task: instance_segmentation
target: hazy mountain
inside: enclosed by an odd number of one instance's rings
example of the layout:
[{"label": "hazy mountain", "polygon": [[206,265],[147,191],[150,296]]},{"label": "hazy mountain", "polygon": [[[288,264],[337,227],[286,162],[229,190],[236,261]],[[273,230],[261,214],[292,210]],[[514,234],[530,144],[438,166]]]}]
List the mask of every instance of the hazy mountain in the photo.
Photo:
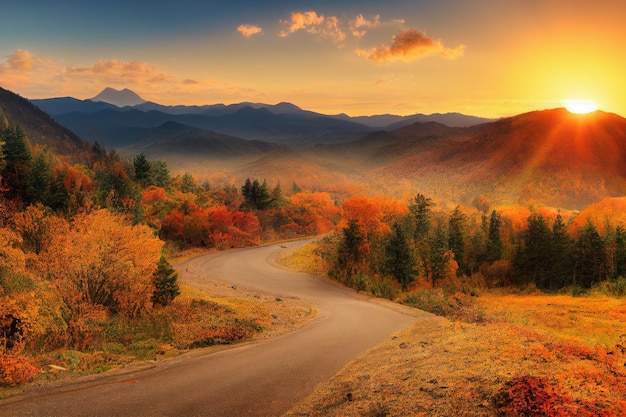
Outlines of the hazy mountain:
[{"label": "hazy mountain", "polygon": [[122,90],[117,90],[107,86],[104,90],[89,100],[96,102],[103,102],[112,104],[118,107],[133,106],[139,105],[146,102],[146,100],[142,99],[139,95],[132,91],[126,88]]},{"label": "hazy mountain", "polygon": [[567,208],[582,208],[607,196],[626,195],[626,119],[616,115],[599,111],[589,115],[575,115],[561,109],[533,112],[466,128],[453,128],[435,123],[420,123],[387,132],[373,133],[357,141],[336,146],[317,147],[309,151],[309,157],[319,162],[323,160],[366,173],[391,189],[393,184],[406,183],[426,194],[436,195],[453,201],[469,203],[477,196],[486,195],[497,203],[547,204]]},{"label": "hazy mountain", "polygon": [[465,115],[458,113],[435,113],[430,115],[422,114],[418,114],[406,116],[401,116],[388,114],[382,115],[352,117],[342,114],[334,117],[344,120],[350,120],[370,127],[388,130],[392,130],[415,123],[420,123],[437,122],[452,127],[467,127],[492,121],[494,120],[485,118]]},{"label": "hazy mountain", "polygon": [[[126,124],[125,127],[155,127],[166,121],[174,121],[204,129],[255,140],[261,140],[290,145],[296,149],[306,148],[318,144],[340,143],[357,139],[375,129],[391,130],[417,122],[427,122],[434,121],[450,126],[469,126],[490,121],[486,119],[454,113],[443,114],[403,116],[389,115],[350,117],[344,114],[338,115],[327,115],[305,110],[291,103],[284,102],[273,105],[269,104],[246,102],[228,105],[216,104],[197,106],[167,106],[143,100],[139,95],[127,89],[119,91],[108,87],[95,97],[89,100],[79,100],[68,97],[38,100],[32,100],[35,104],[87,138],[96,138],[104,144],[121,141],[108,137],[102,130],[111,130],[96,117],[88,117],[81,121],[81,115],[73,113],[93,114],[107,109],[122,112],[137,110],[145,113],[156,112],[177,117],[161,118],[154,124],[147,125],[135,115],[138,124]],[[105,118],[111,122],[110,113]],[[125,115],[119,118],[128,120]],[[121,129],[121,123],[115,122]]]},{"label": "hazy mountain", "polygon": [[136,128],[135,133],[138,138],[142,138],[142,142],[136,142],[132,145],[120,149],[121,153],[135,154],[142,152],[153,159],[184,159],[201,160],[221,158],[233,158],[252,155],[254,156],[285,149],[279,145],[258,141],[249,141],[239,138],[203,130],[173,122],[167,122],[156,128]]},{"label": "hazy mountain", "polygon": [[59,124],[46,113],[26,99],[14,93],[0,88],[0,126],[4,118],[10,124],[19,125],[32,145],[39,145],[49,149],[58,155],[66,157],[75,162],[84,162],[91,148],[90,144],[82,140],[75,134],[67,128]]},{"label": "hazy mountain", "polygon": [[[56,117],[59,122],[69,127],[87,140],[96,141],[108,147],[124,147],[141,140],[136,134],[137,128],[155,128],[166,122],[173,122],[197,128],[250,140],[260,140],[280,144],[286,144],[297,149],[312,146],[318,143],[339,143],[355,140],[368,133],[372,129],[353,122],[338,120],[330,117],[313,115],[305,112],[287,112],[276,114],[265,107],[257,108],[246,106],[231,113],[216,115],[209,112],[194,114],[170,114],[155,110],[145,112],[137,109],[137,107],[118,109],[111,108],[89,113],[77,112],[58,114]],[[293,109],[292,107],[276,105],[282,111]]]}]

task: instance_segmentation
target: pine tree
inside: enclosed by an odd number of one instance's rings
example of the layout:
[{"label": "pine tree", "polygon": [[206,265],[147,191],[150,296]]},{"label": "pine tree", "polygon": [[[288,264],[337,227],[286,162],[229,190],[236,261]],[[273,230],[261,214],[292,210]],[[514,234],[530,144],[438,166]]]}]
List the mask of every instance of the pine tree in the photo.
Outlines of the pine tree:
[{"label": "pine tree", "polygon": [[178,280],[178,274],[163,255],[161,257],[157,269],[154,274],[153,277],[155,288],[154,292],[151,298],[153,305],[167,306],[181,293],[177,278]]},{"label": "pine tree", "polygon": [[451,215],[448,224],[448,232],[449,234],[448,247],[454,254],[455,259],[459,266],[459,272],[468,273],[466,264],[464,263],[465,247],[466,223],[467,219],[466,215],[461,212],[459,207],[457,206]]},{"label": "pine tree", "polygon": [[350,220],[348,226],[342,229],[342,238],[338,246],[337,253],[337,265],[340,271],[344,273],[346,277],[350,277],[355,272],[356,272],[363,258],[362,250],[365,243],[365,235],[358,224],[356,220]]},{"label": "pine tree", "polygon": [[486,249],[486,262],[494,262],[501,259],[503,251],[503,245],[501,239],[500,233],[501,223],[501,217],[494,209],[491,214],[489,222]]},{"label": "pine tree", "polygon": [[535,283],[539,288],[547,288],[547,272],[552,262],[551,251],[551,232],[542,215],[537,213],[532,213],[528,219],[528,228],[522,240],[522,245],[519,249],[514,261],[515,266],[524,283]]},{"label": "pine tree", "polygon": [[394,223],[392,233],[389,242],[386,248],[387,260],[387,268],[396,281],[402,285],[402,289],[405,290],[409,284],[415,280],[415,271],[414,273],[415,262],[412,256],[408,241],[403,230],[399,223]]},{"label": "pine tree", "polygon": [[552,231],[552,239],[550,252],[552,260],[548,268],[547,281],[547,288],[555,290],[567,286],[571,281],[573,270],[573,241],[567,232],[567,228],[563,221],[560,211],[554,221]]},{"label": "pine tree", "polygon": [[143,153],[139,153],[134,159],[133,164],[135,176],[135,180],[139,182],[141,185],[146,186],[152,184],[151,177],[151,163],[147,159]]},{"label": "pine tree", "polygon": [[25,135],[19,126],[15,125],[10,125],[4,129],[1,140],[4,142],[3,150],[4,160],[4,168],[1,173],[4,182],[9,188],[8,194],[9,198],[20,198],[26,203],[30,203],[34,193],[33,186],[34,179],[32,169],[32,158]]},{"label": "pine tree", "polygon": [[591,288],[592,285],[606,279],[606,267],[607,263],[605,243],[595,227],[591,222],[587,223],[580,232],[576,244],[576,256],[574,286],[580,286],[584,288]]}]

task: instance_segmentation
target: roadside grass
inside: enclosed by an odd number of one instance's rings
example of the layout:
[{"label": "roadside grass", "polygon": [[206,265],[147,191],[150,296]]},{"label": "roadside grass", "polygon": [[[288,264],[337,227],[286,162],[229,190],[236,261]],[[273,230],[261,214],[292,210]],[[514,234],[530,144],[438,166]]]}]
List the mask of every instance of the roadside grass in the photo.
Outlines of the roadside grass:
[{"label": "roadside grass", "polygon": [[[37,355],[36,361],[41,371],[35,380],[36,385],[58,381],[68,377],[92,375],[133,366],[149,366],[154,361],[175,357],[193,349],[229,344],[284,333],[300,326],[313,317],[314,311],[307,305],[297,300],[286,300],[260,296],[225,295],[218,292],[211,293],[185,285],[181,285],[181,295],[169,306],[157,309],[148,316],[131,320],[120,317],[109,317],[98,322],[90,322],[91,332],[88,346],[81,350],[59,349]],[[0,397],[15,393],[18,388],[9,386],[0,388]]]},{"label": "roadside grass", "polygon": [[[373,348],[347,366],[327,382],[320,385],[311,395],[288,412],[285,416],[599,416],[609,417],[626,415],[626,299],[603,296],[576,297],[561,295],[528,294],[516,295],[481,291],[480,296],[446,292],[439,288],[418,288],[413,293],[401,295],[397,301],[439,314],[421,313],[416,325]],[[314,246],[303,248],[297,257],[305,260]]]}]

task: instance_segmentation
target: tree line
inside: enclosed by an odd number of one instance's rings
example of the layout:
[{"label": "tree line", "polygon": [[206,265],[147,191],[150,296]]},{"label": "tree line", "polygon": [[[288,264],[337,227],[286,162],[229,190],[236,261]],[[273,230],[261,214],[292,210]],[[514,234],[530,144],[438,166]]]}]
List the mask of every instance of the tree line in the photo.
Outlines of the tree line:
[{"label": "tree line", "polygon": [[406,290],[418,280],[432,286],[470,287],[475,286],[533,286],[546,291],[558,291],[568,289],[584,291],[602,283],[621,288],[626,281],[626,229],[621,225],[607,230],[602,236],[590,220],[581,227],[567,225],[559,211],[550,219],[535,210],[524,220],[525,226],[517,231],[511,219],[503,217],[500,212],[483,207],[479,210],[456,207],[451,211],[438,210],[432,199],[418,193],[406,207],[397,206],[390,210],[389,202],[385,205],[373,198],[354,198],[344,202],[344,224],[334,237],[327,239],[325,254],[330,275],[351,286],[391,298],[395,291]]}]

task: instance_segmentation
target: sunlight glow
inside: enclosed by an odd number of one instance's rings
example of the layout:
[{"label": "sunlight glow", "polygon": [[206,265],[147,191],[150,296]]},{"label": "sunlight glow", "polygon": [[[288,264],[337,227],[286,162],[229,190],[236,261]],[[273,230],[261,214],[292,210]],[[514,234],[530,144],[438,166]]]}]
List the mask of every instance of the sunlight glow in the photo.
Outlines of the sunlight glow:
[{"label": "sunlight glow", "polygon": [[596,103],[590,100],[584,99],[568,99],[563,101],[566,108],[569,112],[577,114],[586,114],[598,110]]}]

